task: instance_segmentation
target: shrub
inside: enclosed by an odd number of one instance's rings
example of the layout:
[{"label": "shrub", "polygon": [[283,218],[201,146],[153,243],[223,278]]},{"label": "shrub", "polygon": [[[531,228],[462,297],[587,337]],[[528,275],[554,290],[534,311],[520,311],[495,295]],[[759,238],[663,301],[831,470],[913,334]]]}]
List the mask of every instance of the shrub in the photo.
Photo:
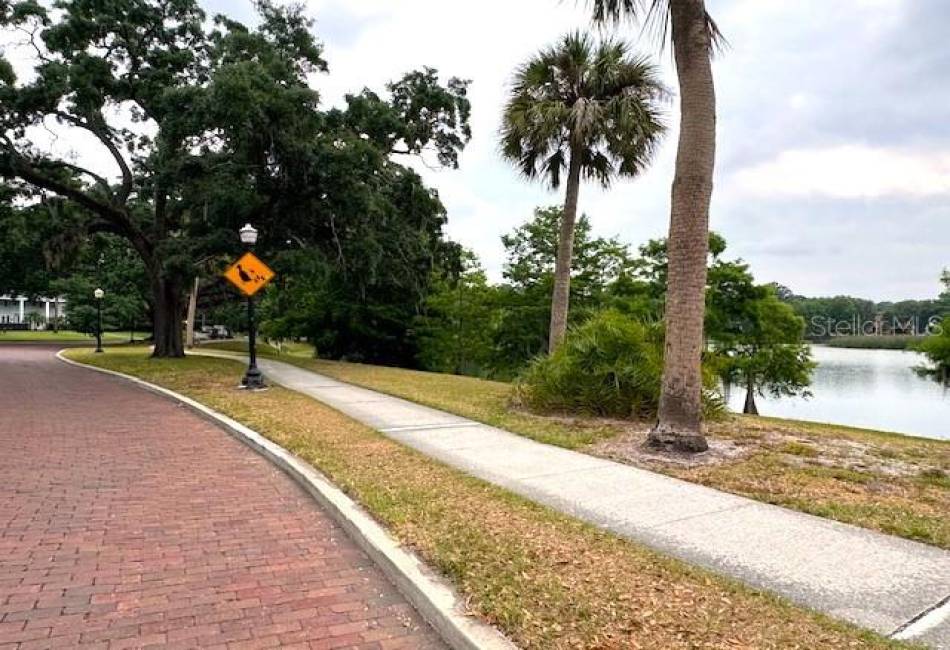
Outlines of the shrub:
[{"label": "shrub", "polygon": [[[612,309],[597,314],[580,326],[571,330],[566,340],[553,355],[535,358],[516,383],[515,399],[527,408],[539,412],[559,412],[621,417],[647,418],[655,416],[658,406],[663,360],[663,325],[641,323]],[[707,410],[712,411],[722,407],[711,391],[707,397]],[[712,373],[707,373],[714,384]]]}]

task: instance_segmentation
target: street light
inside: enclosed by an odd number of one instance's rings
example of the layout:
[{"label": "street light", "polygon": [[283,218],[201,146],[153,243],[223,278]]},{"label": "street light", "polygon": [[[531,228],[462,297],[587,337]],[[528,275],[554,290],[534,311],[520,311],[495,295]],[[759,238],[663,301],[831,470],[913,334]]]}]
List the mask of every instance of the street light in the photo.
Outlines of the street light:
[{"label": "street light", "polygon": [[[249,356],[249,364],[241,384],[248,389],[260,389],[265,387],[264,378],[256,363],[256,329],[254,303],[253,295],[247,297],[248,324]],[[258,231],[249,223],[239,230],[240,241],[250,249],[256,244],[258,237]]]},{"label": "street light", "polygon": [[240,241],[249,247],[253,247],[256,243],[258,236],[258,231],[249,223],[245,224],[239,231]]},{"label": "street light", "polygon": [[101,288],[96,288],[94,291],[94,296],[96,301],[97,313],[97,326],[96,333],[97,345],[95,351],[97,353],[103,353],[102,344],[102,318],[101,303],[105,293]]}]

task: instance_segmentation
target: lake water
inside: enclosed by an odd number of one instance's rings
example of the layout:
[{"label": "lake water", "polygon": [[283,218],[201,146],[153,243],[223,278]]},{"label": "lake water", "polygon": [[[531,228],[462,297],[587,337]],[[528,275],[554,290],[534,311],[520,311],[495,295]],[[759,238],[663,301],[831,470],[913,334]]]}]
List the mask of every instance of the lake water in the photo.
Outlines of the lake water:
[{"label": "lake water", "polygon": [[[775,398],[757,396],[756,400],[760,415],[824,422],[909,434],[940,439],[950,439],[950,391],[939,383],[917,375],[912,368],[925,362],[921,354],[906,351],[851,349],[813,346],[813,359],[819,363],[813,374],[812,398]],[[745,395],[744,390],[732,388],[728,402],[732,410],[741,412]]]}]

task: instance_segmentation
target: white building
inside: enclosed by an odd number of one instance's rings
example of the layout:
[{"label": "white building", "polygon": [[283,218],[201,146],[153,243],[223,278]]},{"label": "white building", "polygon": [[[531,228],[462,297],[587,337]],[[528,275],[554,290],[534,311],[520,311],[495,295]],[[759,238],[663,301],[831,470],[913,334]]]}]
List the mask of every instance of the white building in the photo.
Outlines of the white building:
[{"label": "white building", "polygon": [[65,314],[66,301],[63,297],[53,298],[38,297],[32,300],[24,296],[0,295],[0,328],[33,329],[45,329],[52,319],[56,317],[62,318]]}]

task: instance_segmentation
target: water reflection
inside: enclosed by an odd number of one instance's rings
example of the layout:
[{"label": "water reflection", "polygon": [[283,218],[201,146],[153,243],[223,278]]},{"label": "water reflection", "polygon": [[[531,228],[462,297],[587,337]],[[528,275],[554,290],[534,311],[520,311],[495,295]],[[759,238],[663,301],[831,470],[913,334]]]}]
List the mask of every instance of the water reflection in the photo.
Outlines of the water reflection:
[{"label": "water reflection", "polygon": [[[921,354],[906,351],[849,349],[813,346],[813,355],[818,364],[813,377],[812,397],[807,399],[795,398],[776,399],[769,397],[757,399],[760,414],[764,415],[834,423],[950,440],[950,390],[935,381],[919,376],[913,368],[925,362]],[[728,396],[730,408],[741,412],[744,396],[744,391],[733,389]]]}]

